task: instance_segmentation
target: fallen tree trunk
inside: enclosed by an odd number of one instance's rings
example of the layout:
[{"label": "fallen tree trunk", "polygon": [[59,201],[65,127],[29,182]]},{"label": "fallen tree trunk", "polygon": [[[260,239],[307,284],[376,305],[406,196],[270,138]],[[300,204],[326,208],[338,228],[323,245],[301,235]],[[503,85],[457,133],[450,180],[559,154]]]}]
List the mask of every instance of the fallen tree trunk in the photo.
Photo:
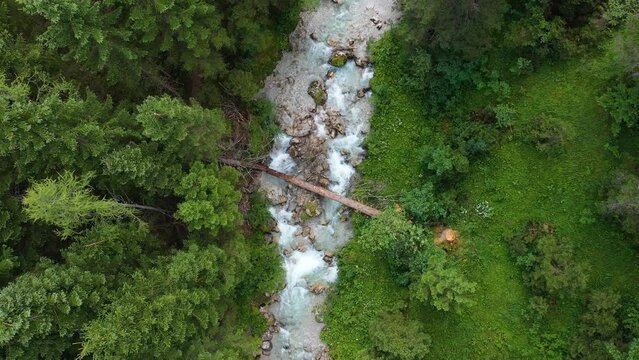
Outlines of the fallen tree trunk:
[{"label": "fallen tree trunk", "polygon": [[312,184],[293,176],[271,169],[264,165],[260,164],[246,163],[231,159],[220,158],[219,161],[223,164],[235,167],[255,170],[263,172],[281,179],[289,183],[326,198],[333,200],[362,213],[369,216],[374,217],[380,214],[380,211],[374,208],[333,192],[322,187]]}]

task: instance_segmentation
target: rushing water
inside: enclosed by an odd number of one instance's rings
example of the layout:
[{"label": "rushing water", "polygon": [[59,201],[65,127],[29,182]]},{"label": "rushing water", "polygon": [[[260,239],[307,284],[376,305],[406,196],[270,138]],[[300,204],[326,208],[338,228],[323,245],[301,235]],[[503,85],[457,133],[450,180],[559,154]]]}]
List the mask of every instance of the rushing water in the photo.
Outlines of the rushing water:
[{"label": "rushing water", "polygon": [[[262,93],[275,104],[277,117],[283,132],[277,136],[270,157],[270,168],[320,184],[339,194],[347,194],[356,174],[355,166],[365,154],[361,144],[368,130],[371,113],[369,82],[373,76],[373,69],[365,61],[367,43],[381,35],[398,16],[391,0],[346,0],[340,1],[322,0],[319,8],[303,14],[299,25],[291,37],[292,50],[284,54],[274,73],[268,78]],[[286,277],[286,286],[269,307],[274,324],[265,336],[264,348],[272,347],[271,351],[264,351],[263,359],[281,359],[310,360],[327,358],[325,345],[320,342],[320,333],[323,326],[316,318],[317,307],[324,301],[325,293],[338,277],[337,259],[332,256],[351,236],[348,210],[333,201],[317,198],[267,175],[262,175],[262,186],[274,203],[270,211],[277,224],[277,230],[272,236],[281,248]],[[315,80],[323,81],[327,92],[326,105],[316,107],[312,97],[307,94],[308,85]],[[341,68],[332,67],[328,61],[335,50],[349,48],[355,55]],[[320,205],[317,211],[310,204]]]}]

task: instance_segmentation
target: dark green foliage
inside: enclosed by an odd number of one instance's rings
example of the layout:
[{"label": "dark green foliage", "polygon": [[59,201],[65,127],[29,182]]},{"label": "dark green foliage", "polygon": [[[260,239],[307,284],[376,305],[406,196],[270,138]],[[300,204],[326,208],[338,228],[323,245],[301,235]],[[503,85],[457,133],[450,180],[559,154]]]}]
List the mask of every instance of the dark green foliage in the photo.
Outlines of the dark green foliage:
[{"label": "dark green foliage", "polygon": [[370,250],[384,254],[397,283],[403,286],[410,286],[411,296],[424,303],[429,303],[439,310],[446,311],[453,310],[457,311],[473,302],[468,298],[475,290],[475,284],[466,280],[462,273],[456,268],[457,264],[450,260],[444,250],[435,246],[431,234],[422,227],[410,223],[402,215],[393,210],[389,209],[371,221],[364,227],[359,235],[364,241],[366,247]]},{"label": "dark green foliage", "polygon": [[446,201],[441,199],[442,195],[438,193],[432,183],[425,183],[420,188],[414,189],[406,193],[402,198],[401,203],[408,214],[416,220],[422,223],[430,223],[440,221],[446,218],[448,214],[448,209],[449,205]]},{"label": "dark green foliage", "polygon": [[415,283],[411,285],[411,295],[424,303],[429,302],[438,310],[447,311],[454,310],[459,313],[465,307],[472,305],[471,295],[476,291],[476,284],[468,281],[465,277],[446,257],[436,253],[428,258],[428,264],[426,270]]},{"label": "dark green foliage", "polygon": [[426,145],[422,150],[422,161],[425,174],[438,182],[453,181],[458,177],[468,171],[469,162],[465,155],[455,150],[450,145],[444,144],[441,140],[432,145]]},{"label": "dark green foliage", "polygon": [[390,313],[383,313],[370,322],[369,335],[374,344],[374,348],[383,359],[396,360],[419,360],[427,358],[430,351],[431,339],[429,335],[425,333],[424,329],[421,323],[417,321],[407,319],[404,315],[399,312],[394,312]]},{"label": "dark green foliage", "polygon": [[615,135],[618,135],[623,128],[634,128],[639,122],[639,84],[633,86],[629,86],[623,83],[618,83],[607,91],[606,93],[599,98],[599,101],[609,114],[613,121],[612,130]]},{"label": "dark green foliage", "polygon": [[639,339],[635,339],[629,346],[628,351],[624,353],[610,344],[608,344],[607,349],[613,360],[639,360]]},{"label": "dark green foliage", "polygon": [[62,252],[67,265],[87,271],[95,272],[104,275],[109,289],[118,289],[133,271],[152,265],[153,258],[161,252],[161,243],[150,234],[148,227],[143,224],[134,222],[113,224],[109,223],[102,223],[90,229],[81,236],[73,239],[73,243]]},{"label": "dark green foliage", "polygon": [[635,0],[609,0],[607,6],[606,10],[603,17],[611,27],[612,26],[615,27],[621,25],[630,17],[636,15],[639,11],[639,1]]},{"label": "dark green foliage", "polygon": [[269,144],[273,123],[269,106],[252,100],[264,76],[269,73],[298,17],[299,1],[204,1],[200,0],[143,2],[127,0],[75,1],[8,0],[0,3],[0,185],[0,285],[5,286],[0,293],[0,357],[15,359],[76,359],[84,347],[99,356],[122,358],[252,358],[266,323],[256,309],[264,294],[281,285],[280,257],[275,247],[264,243],[264,220],[252,227],[239,209],[241,181],[236,171],[216,166],[221,147],[225,147],[233,124],[215,105],[230,103],[248,124],[252,143],[239,145],[261,155]]},{"label": "dark green foliage", "polygon": [[547,224],[530,223],[523,234],[511,238],[511,249],[517,263],[521,268],[525,283],[535,294],[553,298],[569,296],[573,296],[585,288],[586,284],[585,268],[574,260],[574,251],[570,242],[555,235],[551,225]]},{"label": "dark green foliage", "polygon": [[237,282],[234,265],[220,249],[213,246],[203,249],[194,246],[171,257],[160,261],[159,265],[147,271],[135,273],[130,281],[126,283],[100,317],[87,325],[82,355],[92,355],[94,359],[116,358],[138,359],[186,357],[192,349],[209,337],[216,334],[219,322],[230,300],[228,296]]},{"label": "dark green foliage", "polygon": [[610,358],[607,348],[608,343],[618,340],[619,318],[619,310],[621,309],[620,296],[616,294],[608,292],[594,292],[589,299],[586,312],[582,315],[577,336],[574,340],[571,346],[571,357],[577,359],[596,360]]},{"label": "dark green foliage", "polygon": [[606,198],[599,206],[602,214],[615,220],[620,223],[623,230],[627,233],[634,237],[636,241],[639,241],[639,177],[635,175],[623,172],[618,172],[612,176],[606,192]]},{"label": "dark green foliage", "polygon": [[490,48],[494,40],[493,36],[501,27],[503,23],[503,17],[508,7],[507,1],[501,0],[486,0],[476,1],[468,0],[438,1],[401,1],[409,22],[416,25],[413,31],[419,42],[429,44],[444,49],[462,53],[466,58],[475,58]]},{"label": "dark green foliage", "polygon": [[239,175],[236,170],[229,167],[224,167],[219,170],[213,165],[206,166],[200,162],[194,163],[189,174],[183,177],[179,185],[175,190],[177,194],[184,197],[184,201],[178,204],[178,209],[176,216],[186,222],[192,230],[205,230],[215,237],[221,229],[231,229],[236,226],[241,217],[237,205],[242,195],[235,188]]},{"label": "dark green foliage", "polygon": [[219,93],[227,89],[234,95],[249,99],[256,92],[258,79],[253,76],[272,59],[279,46],[275,39],[280,26],[291,26],[290,18],[299,5],[297,1],[258,1],[254,0],[232,1],[220,0],[213,2],[200,0],[178,1],[167,1],[154,4],[125,0],[78,1],[60,0],[51,1],[31,0],[17,0],[22,10],[38,19],[47,21],[38,40],[48,48],[62,54],[64,60],[82,65],[85,71],[102,74],[112,83],[125,85],[129,88],[139,89],[141,78],[153,85],[148,88],[175,93],[179,90],[176,83],[186,80],[193,83],[190,91],[196,96],[203,79],[216,79],[225,82],[222,87],[215,86],[215,91]]},{"label": "dark green foliage", "polygon": [[525,131],[525,137],[528,143],[535,146],[540,151],[546,153],[560,153],[564,151],[572,136],[570,131],[562,122],[551,115],[545,114],[539,115],[533,120]]},{"label": "dark green foliage", "polygon": [[74,267],[65,268],[45,262],[40,265],[38,270],[23,275],[0,292],[0,321],[3,325],[0,329],[0,354],[6,359],[55,359],[64,358],[63,354],[72,354],[80,338],[81,326],[96,316],[106,295],[106,280],[104,276]]}]

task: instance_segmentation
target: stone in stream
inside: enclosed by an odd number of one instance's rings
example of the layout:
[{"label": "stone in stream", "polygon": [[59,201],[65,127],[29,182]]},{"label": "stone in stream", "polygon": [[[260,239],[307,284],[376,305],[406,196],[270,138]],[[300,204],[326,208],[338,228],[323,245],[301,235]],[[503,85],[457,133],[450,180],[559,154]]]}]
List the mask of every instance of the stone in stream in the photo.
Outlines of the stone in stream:
[{"label": "stone in stream", "polygon": [[324,256],[323,259],[326,263],[331,264],[333,261],[334,257],[334,253],[330,251],[326,251]]},{"label": "stone in stream", "polygon": [[262,340],[261,350],[262,348],[262,353],[267,356],[270,355],[271,351],[273,347],[272,342],[269,340],[264,340],[263,342]]},{"label": "stone in stream", "polygon": [[325,105],[328,99],[328,96],[325,84],[322,80],[315,80],[311,82],[308,88],[308,94],[312,97],[314,101],[317,106],[321,106]]},{"label": "stone in stream", "polygon": [[354,59],[355,57],[354,51],[351,49],[338,49],[333,52],[329,61],[329,64],[336,67],[344,67],[349,59]]},{"label": "stone in stream", "polygon": [[337,67],[341,67],[345,66],[348,60],[348,56],[345,52],[339,51],[338,51],[334,53],[333,54],[328,62],[333,66]]},{"label": "stone in stream", "polygon": [[313,284],[309,289],[311,292],[318,295],[323,293],[327,291],[329,288],[330,287],[324,284]]},{"label": "stone in stream", "polygon": [[367,68],[370,62],[367,58],[363,58],[359,57],[361,58],[357,58],[355,62],[356,65],[361,68]]}]

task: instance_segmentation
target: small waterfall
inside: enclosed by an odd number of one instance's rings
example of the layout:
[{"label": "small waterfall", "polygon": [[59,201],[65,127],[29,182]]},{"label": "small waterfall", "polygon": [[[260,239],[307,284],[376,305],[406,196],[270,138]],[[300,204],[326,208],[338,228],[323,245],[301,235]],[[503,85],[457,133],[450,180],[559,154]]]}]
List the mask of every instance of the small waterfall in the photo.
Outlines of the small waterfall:
[{"label": "small waterfall", "polygon": [[[292,51],[285,53],[273,74],[267,79],[262,95],[274,103],[277,117],[283,132],[276,137],[270,156],[270,168],[317,183],[343,195],[349,191],[356,172],[355,167],[364,155],[363,140],[369,129],[369,120],[372,113],[368,90],[373,71],[366,58],[366,43],[377,38],[400,16],[391,0],[322,0],[319,8],[303,14],[299,26],[291,36]],[[261,186],[273,203],[270,212],[277,223],[277,231],[273,234],[282,252],[283,265],[286,271],[286,286],[269,306],[271,326],[264,338],[262,359],[304,360],[328,359],[327,350],[320,340],[320,334],[323,324],[316,319],[317,308],[325,299],[325,292],[336,282],[338,275],[338,261],[333,254],[350,239],[352,234],[347,210],[331,200],[321,199],[267,175],[262,175]],[[312,97],[307,94],[308,88],[313,81],[320,81],[326,90],[326,105],[316,106]],[[347,49],[352,56],[345,66],[336,69],[327,62],[337,49]]]}]

